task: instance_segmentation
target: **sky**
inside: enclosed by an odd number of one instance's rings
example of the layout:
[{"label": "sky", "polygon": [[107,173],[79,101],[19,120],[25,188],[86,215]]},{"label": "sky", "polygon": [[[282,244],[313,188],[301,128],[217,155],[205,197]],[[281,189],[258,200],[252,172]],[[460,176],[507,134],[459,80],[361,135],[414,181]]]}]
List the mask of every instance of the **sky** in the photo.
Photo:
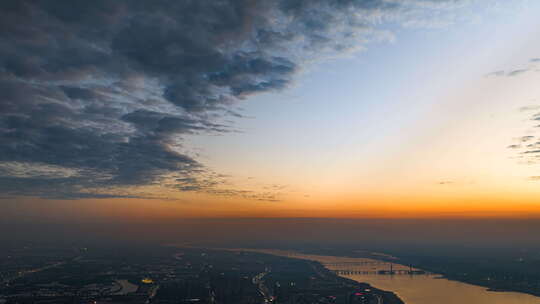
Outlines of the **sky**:
[{"label": "sky", "polygon": [[540,39],[540,4],[536,1],[459,0],[213,1],[73,1],[67,2],[25,0],[0,2],[0,194],[1,218],[61,221],[67,219],[151,219],[269,217],[294,218],[539,217],[540,213],[540,136]]}]

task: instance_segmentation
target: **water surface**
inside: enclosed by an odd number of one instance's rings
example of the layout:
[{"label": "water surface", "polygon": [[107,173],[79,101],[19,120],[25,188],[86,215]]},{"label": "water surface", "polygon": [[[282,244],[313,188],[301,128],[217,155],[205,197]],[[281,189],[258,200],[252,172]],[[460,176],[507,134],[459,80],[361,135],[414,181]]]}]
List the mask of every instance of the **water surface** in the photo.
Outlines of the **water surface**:
[{"label": "water surface", "polygon": [[[380,289],[394,292],[407,304],[540,304],[540,297],[514,292],[492,292],[483,287],[445,279],[436,274],[416,275],[387,275],[375,274],[380,270],[390,270],[390,263],[371,259],[299,254],[295,252],[276,250],[256,250],[259,252],[318,261],[331,270],[352,270],[363,274],[341,275],[359,282],[364,282]],[[392,270],[410,270],[407,266],[396,264],[392,264]]]}]

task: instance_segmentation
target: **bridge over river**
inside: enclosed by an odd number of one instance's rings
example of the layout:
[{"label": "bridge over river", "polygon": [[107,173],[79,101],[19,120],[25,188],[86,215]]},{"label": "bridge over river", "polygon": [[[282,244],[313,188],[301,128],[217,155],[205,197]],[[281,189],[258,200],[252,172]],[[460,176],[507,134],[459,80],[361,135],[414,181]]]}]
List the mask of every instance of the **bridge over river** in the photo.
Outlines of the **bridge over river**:
[{"label": "bridge over river", "polygon": [[428,275],[429,273],[423,270],[416,269],[411,266],[406,266],[398,264],[395,265],[391,262],[375,260],[363,260],[359,261],[349,262],[342,261],[338,262],[322,263],[328,268],[335,273],[339,275],[375,275],[373,274],[382,275]]},{"label": "bridge over river", "polygon": [[368,260],[364,261],[346,262],[325,263],[322,263],[326,266],[331,267],[348,267],[379,266],[390,265],[393,263],[383,261],[373,260]]},{"label": "bridge over river", "polygon": [[335,274],[342,275],[429,275],[430,273],[420,270],[377,270],[373,271],[363,270],[354,270],[340,269],[338,270],[332,270]]}]

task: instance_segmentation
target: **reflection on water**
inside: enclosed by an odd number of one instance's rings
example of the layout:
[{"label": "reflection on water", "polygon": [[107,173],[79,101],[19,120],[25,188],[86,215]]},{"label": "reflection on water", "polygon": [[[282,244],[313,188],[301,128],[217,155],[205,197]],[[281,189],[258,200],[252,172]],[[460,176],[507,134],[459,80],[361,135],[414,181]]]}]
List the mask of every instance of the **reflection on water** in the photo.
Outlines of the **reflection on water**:
[{"label": "reflection on water", "polygon": [[[482,287],[448,280],[432,274],[424,275],[385,275],[377,274],[379,270],[390,270],[390,263],[369,259],[298,254],[293,252],[274,250],[258,250],[256,251],[272,254],[319,261],[331,270],[347,270],[354,271],[354,275],[342,275],[360,282],[365,282],[377,288],[394,292],[407,304],[532,304],[540,304],[540,298],[522,293],[508,292],[490,292]],[[410,270],[406,265],[393,264],[392,270]]]}]

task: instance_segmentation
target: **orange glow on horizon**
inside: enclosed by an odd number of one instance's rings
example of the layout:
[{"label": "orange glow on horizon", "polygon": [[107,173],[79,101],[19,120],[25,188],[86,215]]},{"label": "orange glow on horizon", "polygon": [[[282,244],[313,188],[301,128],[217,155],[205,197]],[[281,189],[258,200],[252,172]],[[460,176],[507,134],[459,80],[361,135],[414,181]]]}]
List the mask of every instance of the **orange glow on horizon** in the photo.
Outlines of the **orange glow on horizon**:
[{"label": "orange glow on horizon", "polygon": [[[51,220],[66,219],[82,220],[113,219],[125,221],[156,221],[189,218],[391,218],[536,218],[540,218],[540,205],[533,199],[526,203],[520,198],[505,199],[501,198],[486,197],[477,199],[438,199],[402,198],[398,200],[384,199],[350,199],[337,202],[322,201],[316,202],[309,200],[301,202],[288,201],[274,202],[263,202],[241,201],[230,198],[210,201],[195,201],[188,203],[184,201],[166,200],[125,199],[64,201],[50,201],[46,204],[40,199],[31,199],[14,203],[12,208],[25,213],[26,218],[38,217]],[[10,209],[8,204],[5,215],[10,215]],[[45,209],[38,206],[46,206]]]}]

